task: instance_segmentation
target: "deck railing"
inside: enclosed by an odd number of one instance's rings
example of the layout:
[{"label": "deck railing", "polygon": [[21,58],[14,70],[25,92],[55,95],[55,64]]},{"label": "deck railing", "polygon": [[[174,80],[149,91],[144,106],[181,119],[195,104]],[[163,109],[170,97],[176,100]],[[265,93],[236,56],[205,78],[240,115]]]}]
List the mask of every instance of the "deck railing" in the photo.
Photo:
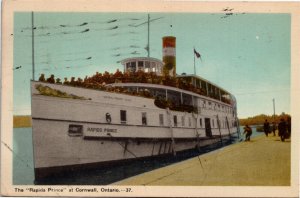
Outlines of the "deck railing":
[{"label": "deck railing", "polygon": [[98,89],[108,91],[119,92],[148,97],[155,97],[145,93],[139,93],[129,92],[123,88],[117,87],[110,87],[106,86],[107,84],[118,83],[143,83],[156,84],[174,87],[185,90],[215,99],[223,102],[228,104],[232,104],[231,103],[230,99],[223,97],[219,97],[219,95],[215,93],[210,93],[207,95],[206,89],[201,88],[197,87],[183,79],[169,76],[158,76],[153,72],[147,73],[143,71],[131,72],[122,73],[122,72],[118,70],[113,74],[106,71],[103,74],[98,72],[94,75],[90,77],[85,77],[84,79],[72,77],[70,81],[66,78],[64,78],[64,82],[61,82],[61,79],[57,78],[56,77],[56,81],[53,74],[49,78],[45,79],[44,74],[42,74],[38,81],[61,84],[79,87],[83,87],[87,88]]}]

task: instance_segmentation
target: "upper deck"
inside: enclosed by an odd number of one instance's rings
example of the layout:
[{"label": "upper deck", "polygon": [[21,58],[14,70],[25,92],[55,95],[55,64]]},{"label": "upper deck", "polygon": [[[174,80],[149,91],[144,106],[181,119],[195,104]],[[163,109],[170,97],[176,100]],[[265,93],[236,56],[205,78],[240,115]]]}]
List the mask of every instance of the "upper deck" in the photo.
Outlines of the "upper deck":
[{"label": "upper deck", "polygon": [[177,78],[185,82],[186,83],[191,85],[197,89],[201,89],[202,95],[227,103],[231,103],[229,104],[235,103],[235,97],[227,91],[224,89],[207,80],[196,75],[189,75],[183,74],[181,75],[177,75]]},{"label": "upper deck", "polygon": [[164,109],[168,107],[170,110],[200,113],[202,108],[207,109],[218,111],[222,111],[226,112],[230,114],[235,114],[236,110],[235,103],[231,103],[225,102],[191,91],[176,87],[161,84],[141,83],[134,82],[130,83],[126,82],[127,83],[112,83],[105,86],[113,88],[119,92],[149,98],[153,98],[156,106]]},{"label": "upper deck", "polygon": [[[72,76],[70,83],[66,77],[64,83],[60,82],[60,79],[56,79],[57,84],[71,85],[73,86],[97,89],[110,91],[114,91],[147,97],[155,98],[163,103],[172,102],[175,106],[182,105],[188,105],[193,107],[197,106],[195,102],[198,98],[204,101],[211,101],[218,106],[222,103],[232,107],[236,110],[236,104],[234,96],[227,91],[212,83],[205,79],[195,75],[178,75],[175,77],[167,75],[162,75],[161,69],[162,69],[163,62],[157,59],[145,57],[139,57],[137,58],[128,58],[121,61],[124,66],[124,73],[118,70],[114,73],[104,72],[103,74],[98,72],[94,75],[90,77],[87,77],[83,80],[79,78],[76,80]],[[54,75],[50,75],[52,76],[46,80],[50,83],[55,83]],[[39,81],[46,81],[45,77],[42,74]],[[125,88],[127,89],[118,89],[121,87]]]},{"label": "upper deck", "polygon": [[[224,89],[207,80],[196,75],[189,75],[183,74],[181,75],[176,75],[176,82],[170,82],[166,84],[168,85],[186,90],[202,95],[206,96],[213,99],[221,101],[225,103],[232,104],[236,102],[234,96]],[[128,58],[121,61],[124,68],[124,73],[129,73],[142,72],[146,74],[150,74],[150,73],[154,74],[158,76],[162,76],[163,74],[162,70],[164,63],[158,59],[149,57],[131,57],[133,58]],[[158,84],[157,82],[153,84]]]}]

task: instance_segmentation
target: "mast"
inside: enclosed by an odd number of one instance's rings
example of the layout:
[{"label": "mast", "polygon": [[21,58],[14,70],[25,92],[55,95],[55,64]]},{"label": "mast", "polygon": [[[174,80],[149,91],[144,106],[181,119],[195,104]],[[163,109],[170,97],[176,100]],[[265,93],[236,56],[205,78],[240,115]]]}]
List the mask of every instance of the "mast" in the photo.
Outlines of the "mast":
[{"label": "mast", "polygon": [[275,98],[273,98],[273,120],[275,123]]},{"label": "mast", "polygon": [[194,60],[194,75],[196,75],[196,71],[195,60],[195,46],[194,49],[194,54],[193,52]]},{"label": "mast", "polygon": [[147,37],[148,35],[147,42],[148,42],[147,45],[148,57],[150,57],[150,43],[149,45],[150,41],[150,14],[148,14],[148,32]]},{"label": "mast", "polygon": [[32,10],[31,16],[31,20],[32,24],[30,25],[32,25],[31,30],[32,28],[32,80],[35,80],[35,69],[34,54],[34,14]]}]

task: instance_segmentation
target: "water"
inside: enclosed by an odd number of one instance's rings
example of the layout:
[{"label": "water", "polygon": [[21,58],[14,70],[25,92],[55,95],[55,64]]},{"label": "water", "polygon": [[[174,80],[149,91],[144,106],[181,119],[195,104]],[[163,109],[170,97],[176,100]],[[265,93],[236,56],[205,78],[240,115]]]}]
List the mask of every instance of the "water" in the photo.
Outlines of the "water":
[{"label": "water", "polygon": [[[118,165],[113,167],[81,171],[70,174],[66,174],[62,177],[53,177],[38,181],[34,181],[33,151],[32,144],[32,128],[14,128],[13,133],[13,185],[31,185],[35,184],[56,185],[105,185],[136,175],[159,168],[202,154],[206,153],[211,151],[233,143],[240,142],[243,138],[234,138],[231,142],[219,143],[202,148],[200,151],[191,151],[179,154],[176,157],[172,156],[143,160],[139,160],[125,164]],[[253,137],[263,134],[256,132],[256,128],[253,128]],[[243,131],[242,126],[241,128],[241,134]]]},{"label": "water", "polygon": [[13,184],[18,185],[30,185],[34,184],[34,173],[33,156],[32,135],[32,128],[14,128],[13,131]]}]

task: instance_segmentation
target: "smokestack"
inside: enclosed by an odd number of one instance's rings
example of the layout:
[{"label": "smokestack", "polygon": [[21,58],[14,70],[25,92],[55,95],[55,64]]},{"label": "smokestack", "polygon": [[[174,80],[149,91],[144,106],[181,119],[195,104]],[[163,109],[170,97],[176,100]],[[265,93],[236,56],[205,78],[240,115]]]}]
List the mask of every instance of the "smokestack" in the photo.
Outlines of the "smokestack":
[{"label": "smokestack", "polygon": [[163,75],[165,76],[167,75],[175,77],[176,75],[176,37],[171,36],[167,36],[162,38],[163,40],[163,60],[164,64],[163,69]]}]

